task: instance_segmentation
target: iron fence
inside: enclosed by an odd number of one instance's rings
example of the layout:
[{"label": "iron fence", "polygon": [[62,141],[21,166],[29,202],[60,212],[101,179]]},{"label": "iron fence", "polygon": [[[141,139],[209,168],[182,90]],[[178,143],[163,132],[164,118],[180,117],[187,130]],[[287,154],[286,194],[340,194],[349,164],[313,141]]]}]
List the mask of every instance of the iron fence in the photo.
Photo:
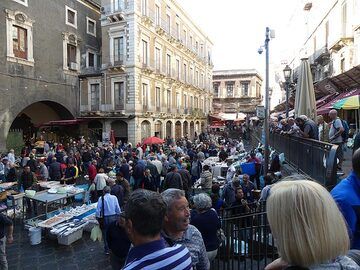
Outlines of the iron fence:
[{"label": "iron fence", "polygon": [[222,226],[225,236],[225,240],[219,249],[215,260],[211,262],[211,270],[254,269],[262,269],[278,257],[278,253],[272,236],[265,212],[260,208],[261,211],[242,215],[233,215],[231,209],[225,210],[221,213],[222,219],[221,217]]},{"label": "iron fence", "polygon": [[[269,143],[270,147],[274,148],[277,153],[284,153],[285,160],[289,164],[299,173],[307,175],[313,179],[326,187],[330,190],[337,184],[337,162],[336,153],[338,150],[338,146],[320,141],[311,139],[282,135],[278,133],[269,133]],[[252,133],[252,144],[255,145],[260,141],[261,135],[261,130],[254,130]]]}]

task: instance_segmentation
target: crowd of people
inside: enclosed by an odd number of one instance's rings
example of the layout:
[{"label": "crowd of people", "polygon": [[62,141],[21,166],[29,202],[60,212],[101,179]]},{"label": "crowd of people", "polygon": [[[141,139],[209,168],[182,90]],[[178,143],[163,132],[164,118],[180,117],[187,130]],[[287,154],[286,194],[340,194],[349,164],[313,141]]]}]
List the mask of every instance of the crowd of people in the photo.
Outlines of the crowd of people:
[{"label": "crowd of people", "polygon": [[[273,119],[270,125],[270,130],[281,134],[295,137],[299,137],[317,140],[337,145],[339,149],[337,152],[338,164],[338,171],[342,173],[342,168],[344,149],[349,138],[349,134],[350,130],[347,122],[339,117],[337,111],[333,109],[329,112],[328,116],[329,122],[327,123],[322,115],[317,116],[316,122],[304,115],[301,115],[295,118],[290,117],[286,119],[286,118]],[[354,152],[358,148],[357,143],[353,149]],[[356,140],[360,140],[360,137]]]},{"label": "crowd of people", "polygon": [[[145,145],[139,144],[134,147],[129,143],[95,145],[82,139],[76,140],[72,139],[63,143],[53,143],[44,141],[42,149],[31,147],[24,147],[20,157],[15,157],[13,149],[2,156],[0,173],[3,181],[17,181],[20,190],[35,189],[37,181],[59,181],[63,184],[87,183],[89,187],[90,201],[98,203],[96,215],[103,231],[104,253],[109,254],[114,269],[118,269],[130,263],[133,253],[128,253],[131,243],[134,247],[137,237],[154,236],[157,229],[144,229],[152,224],[158,228],[159,224],[149,221],[144,214],[153,214],[155,210],[160,212],[156,214],[161,216],[161,242],[158,247],[180,245],[185,246],[184,261],[188,261],[186,251],[190,254],[191,267],[195,269],[209,269],[211,260],[215,258],[220,242],[218,232],[221,227],[219,215],[223,209],[231,209],[232,214],[241,214],[256,210],[256,201],[253,192],[256,188],[261,189],[259,178],[260,171],[252,177],[241,173],[240,169],[235,169],[228,157],[246,152],[242,139],[234,139],[203,132],[193,142],[186,138],[175,141],[170,139],[161,145]],[[204,164],[206,158],[218,156],[220,161],[228,163],[229,168],[223,183],[215,181],[211,166]],[[164,214],[157,205],[154,210],[142,208],[138,217],[133,207],[143,203],[136,201],[142,198],[153,198],[166,205]],[[248,154],[247,161],[256,163],[259,168],[262,163],[262,151],[257,149],[254,153]],[[37,207],[28,200],[27,212],[36,211]],[[126,221],[133,218],[133,229],[129,231]],[[249,178],[258,182],[253,184]],[[135,222],[143,222],[137,226]],[[16,173],[10,173],[13,168]],[[131,263],[127,269],[132,269]]]},{"label": "crowd of people", "polygon": [[[360,183],[360,150],[354,156],[353,162],[354,172],[348,180],[334,189],[333,196],[340,207],[340,212],[328,192],[318,184],[298,178],[294,181],[281,180],[277,173],[281,168],[278,157],[274,158],[268,174],[262,177],[263,151],[262,147],[246,152],[242,139],[233,139],[204,132],[193,141],[183,138],[177,141],[169,140],[161,145],[138,145],[134,147],[129,143],[95,145],[84,140],[71,140],[63,144],[53,144],[45,142],[41,156],[31,147],[22,149],[21,157],[17,159],[13,150],[2,156],[0,174],[2,181],[17,181],[20,189],[34,189],[38,180],[50,180],[73,185],[80,181],[88,184],[91,202],[97,202],[96,216],[103,233],[104,253],[109,256],[112,269],[210,269],[211,261],[215,259],[222,242],[222,218],[247,215],[261,210],[262,202],[267,201],[268,218],[272,233],[276,240],[280,259],[269,265],[266,269],[281,269],[291,266],[310,268],[314,265],[324,264],[324,269],[359,269],[350,257],[346,255],[350,247],[358,249],[358,221],[355,206],[360,197],[360,193],[354,187]],[[294,120],[281,121],[281,126],[272,124],[273,131],[295,136],[311,137],[320,134],[318,126],[302,116]],[[214,178],[213,168],[204,162],[207,157],[217,157],[228,166],[225,177]],[[254,164],[255,172],[249,176],[241,168],[235,166],[230,156],[243,156],[245,162]],[[5,257],[5,233],[1,234],[5,227],[11,228],[8,220],[3,224],[0,219],[0,264]],[[351,202],[344,194],[344,190],[352,189]],[[321,237],[333,231],[339,232],[336,237]],[[27,211],[36,211],[36,206],[28,202]],[[12,242],[12,230],[8,230],[9,238]],[[345,225],[351,229],[350,239]],[[343,267],[334,268],[337,263]],[[335,123],[338,118],[333,115]],[[341,213],[345,216],[345,223]]]}]

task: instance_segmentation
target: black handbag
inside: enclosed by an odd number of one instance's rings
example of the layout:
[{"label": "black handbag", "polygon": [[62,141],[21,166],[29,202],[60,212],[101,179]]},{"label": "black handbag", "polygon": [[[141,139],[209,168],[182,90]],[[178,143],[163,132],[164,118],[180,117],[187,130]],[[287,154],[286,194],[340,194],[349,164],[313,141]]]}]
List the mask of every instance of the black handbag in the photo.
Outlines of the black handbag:
[{"label": "black handbag", "polygon": [[99,224],[100,229],[103,230],[105,226],[104,217],[104,196],[102,196],[102,206],[100,214],[100,217],[97,218],[97,220]]}]

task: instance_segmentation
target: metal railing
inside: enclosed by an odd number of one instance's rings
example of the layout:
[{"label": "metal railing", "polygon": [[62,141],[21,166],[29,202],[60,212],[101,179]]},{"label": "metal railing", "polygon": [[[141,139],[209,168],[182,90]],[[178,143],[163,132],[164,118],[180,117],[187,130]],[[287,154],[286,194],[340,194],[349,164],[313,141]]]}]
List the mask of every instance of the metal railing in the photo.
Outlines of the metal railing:
[{"label": "metal railing", "polygon": [[230,210],[224,210],[225,214],[219,214],[222,216],[221,220],[222,226],[225,236],[225,240],[221,247],[218,250],[217,256],[214,261],[211,262],[211,270],[240,269],[262,269],[278,257],[278,253],[276,248],[274,242],[266,216],[266,212],[258,212],[237,216],[239,215],[232,215]]},{"label": "metal railing", "polygon": [[[300,173],[307,175],[330,190],[337,184],[337,164],[336,153],[338,150],[338,146],[320,141],[316,140],[282,135],[277,133],[270,133],[269,140],[270,147],[274,148],[277,153],[284,153],[285,159],[292,167]],[[259,142],[261,137],[261,131],[252,132],[252,134]]]}]

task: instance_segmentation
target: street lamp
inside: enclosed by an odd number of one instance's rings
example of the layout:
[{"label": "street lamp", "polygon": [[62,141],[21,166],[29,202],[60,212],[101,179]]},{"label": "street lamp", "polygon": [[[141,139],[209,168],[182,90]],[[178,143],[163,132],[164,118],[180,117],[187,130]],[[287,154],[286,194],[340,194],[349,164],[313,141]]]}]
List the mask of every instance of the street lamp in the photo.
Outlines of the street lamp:
[{"label": "street lamp", "polygon": [[265,42],[265,44],[258,49],[258,54],[262,54],[264,47],[266,54],[266,70],[265,79],[266,77],[265,84],[265,115],[264,124],[265,142],[265,146],[264,144],[265,149],[264,154],[265,154],[264,163],[264,175],[266,175],[268,171],[269,165],[269,114],[270,116],[269,92],[269,43],[272,38],[275,38],[275,32],[268,27],[266,27]]},{"label": "street lamp", "polygon": [[286,118],[290,117],[289,116],[289,86],[291,78],[292,69],[288,66],[290,65],[286,65],[286,66],[283,71],[284,76],[285,80],[285,84],[286,98]]}]

